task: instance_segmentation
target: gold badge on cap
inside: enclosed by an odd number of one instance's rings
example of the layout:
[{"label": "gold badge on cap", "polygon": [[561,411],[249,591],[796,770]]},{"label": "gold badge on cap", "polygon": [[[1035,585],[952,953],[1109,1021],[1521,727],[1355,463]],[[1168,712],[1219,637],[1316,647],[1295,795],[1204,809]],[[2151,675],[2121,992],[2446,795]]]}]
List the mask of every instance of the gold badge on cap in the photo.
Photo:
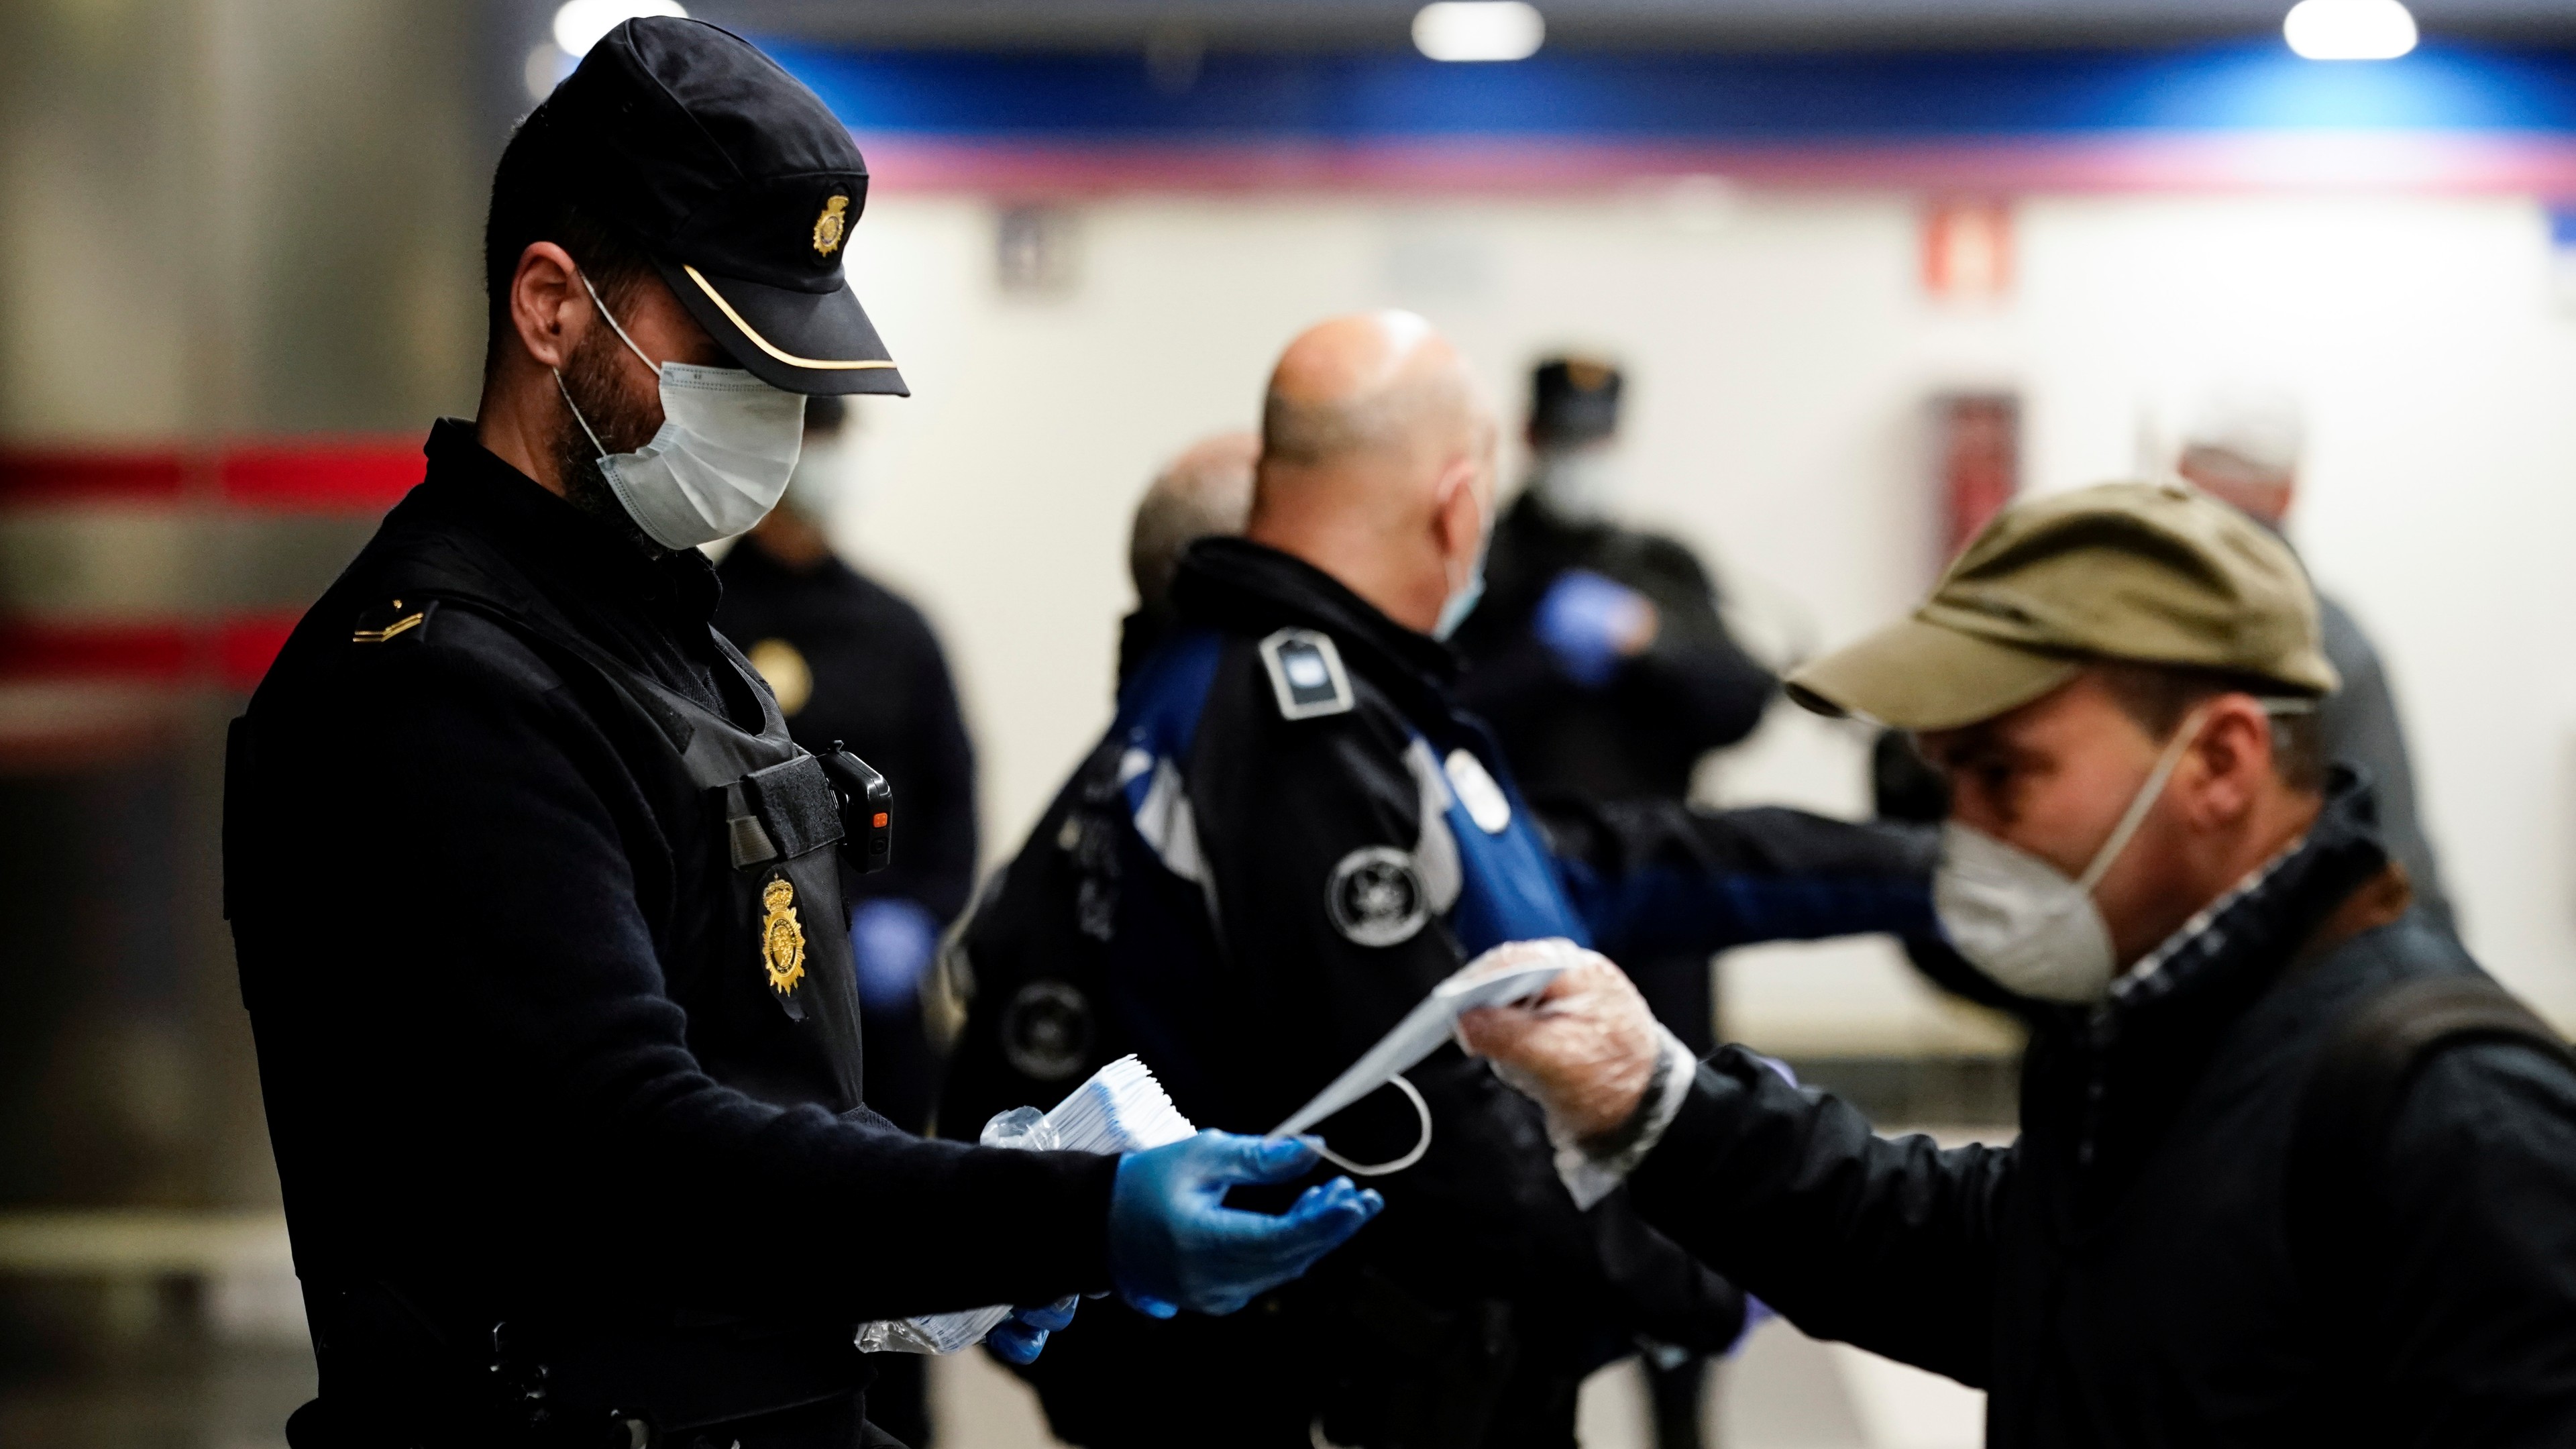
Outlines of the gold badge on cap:
[{"label": "gold badge on cap", "polygon": [[795,891],[791,882],[783,878],[769,881],[762,894],[767,916],[762,928],[763,962],[771,988],[782,995],[791,994],[804,977],[804,936],[794,906]]},{"label": "gold badge on cap", "polygon": [[839,249],[845,236],[847,225],[847,210],[850,198],[846,195],[836,195],[829,198],[813,226],[812,245],[819,255],[827,257]]}]

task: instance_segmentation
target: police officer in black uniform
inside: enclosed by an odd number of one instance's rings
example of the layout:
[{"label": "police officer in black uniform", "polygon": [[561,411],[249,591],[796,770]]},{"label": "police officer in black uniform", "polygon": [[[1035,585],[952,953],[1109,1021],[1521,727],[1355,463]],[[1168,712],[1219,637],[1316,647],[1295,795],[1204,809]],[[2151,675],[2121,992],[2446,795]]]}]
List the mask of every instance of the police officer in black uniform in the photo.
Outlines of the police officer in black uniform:
[{"label": "police officer in black uniform", "polygon": [[1080,1293],[1113,1289],[1154,1311],[1230,1311],[1358,1229],[1375,1201],[1340,1182],[1270,1217],[1217,1205],[1228,1185],[1302,1175],[1312,1151],[1210,1133],[1127,1157],[957,1147],[907,1136],[861,1106],[860,1021],[841,894],[841,863],[884,864],[895,803],[857,758],[798,747],[770,693],[709,625],[719,589],[697,544],[749,526],[783,490],[797,453],[805,394],[904,390],[840,266],[866,175],[848,135],[814,96],[744,42],[699,22],[646,18],[613,31],[510,141],[495,180],[487,247],[493,329],[478,419],[432,430],[428,476],[303,621],[234,730],[227,773],[225,884],[323,1390],[288,1426],[294,1446],[847,1446],[892,1442],[864,1423],[860,1322],[993,1303],[1030,1304],[986,1341],[1029,1358]]},{"label": "police officer in black uniform", "polygon": [[1460,685],[1461,699],[1489,721],[1527,788],[1540,797],[1569,793],[1612,799],[1686,797],[1695,765],[1707,752],[1741,741],[1758,724],[1777,687],[1770,673],[1735,642],[1719,615],[1716,583],[1686,543],[1619,523],[1622,470],[1616,446],[1624,377],[1607,361],[1571,357],[1546,360],[1534,370],[1527,436],[1533,459],[1529,483],[1495,529],[1486,569],[1490,592],[1458,631],[1456,643],[1469,668]]},{"label": "police officer in black uniform", "polygon": [[[1707,752],[1737,743],[1757,726],[1777,687],[1772,675],[1735,643],[1719,614],[1716,584],[1700,560],[1678,539],[1625,526],[1616,518],[1624,486],[1617,447],[1624,378],[1615,365],[1590,357],[1556,357],[1534,368],[1526,436],[1533,457],[1530,482],[1496,529],[1487,567],[1491,592],[1459,630],[1457,645],[1468,666],[1458,691],[1468,706],[1489,722],[1525,788],[1543,802],[1570,795],[1609,799],[1686,800],[1695,766]],[[1702,1054],[1717,1046],[1712,967],[1704,952],[1622,958],[1660,1020]],[[1669,1345],[1648,1344],[1646,1357],[1660,1449],[1696,1449],[1704,1361]]]},{"label": "police officer in black uniform", "polygon": [[[824,514],[839,485],[844,459],[835,445],[849,422],[845,400],[829,394],[807,400],[803,451],[784,497],[723,559],[716,572],[724,593],[714,623],[770,686],[795,742],[818,755],[843,745],[904,786],[904,849],[884,871],[842,874],[861,1009],[865,1095],[873,1110],[908,1131],[927,1131],[943,1062],[926,1013],[922,990],[941,935],[970,900],[978,862],[973,753],[944,653],[928,622],[913,604],[839,557],[824,530]],[[880,1357],[869,1405],[876,1422],[917,1449],[931,1440],[923,1359],[906,1354]]]},{"label": "police officer in black uniform", "polygon": [[[1486,729],[1455,702],[1455,660],[1438,638],[1468,602],[1491,505],[1491,431],[1455,354],[1416,317],[1387,314],[1326,322],[1292,345],[1273,379],[1249,535],[1203,540],[1184,555],[1174,592],[1178,626],[1121,690],[1118,718],[967,928],[962,975],[975,993],[942,1108],[943,1130],[970,1134],[990,1111],[1061,1092],[1100,1059],[1139,1052],[1194,1120],[1258,1132],[1281,1122],[1473,954],[1502,941],[1556,936],[1665,947],[1929,926],[1927,836],[1773,811],[1697,816],[1671,805],[1608,806],[1538,824]],[[1058,1436],[1088,1445],[1306,1445],[1316,1421],[1331,1442],[1377,1446],[1571,1445],[1576,1385],[1638,1330],[1709,1352],[1731,1343],[1745,1319],[1741,1296],[1638,1225],[1621,1200],[1579,1204],[1557,1181],[1538,1116],[1486,1072],[1446,1049],[1408,1076],[1423,1105],[1384,1091],[1321,1125],[1328,1148],[1363,1166],[1420,1160],[1379,1179],[1394,1210],[1329,1268],[1237,1319],[1180,1332],[1120,1311],[1089,1313],[1031,1370]],[[1106,1390],[1145,1372],[1177,1392],[1147,1400]]]}]

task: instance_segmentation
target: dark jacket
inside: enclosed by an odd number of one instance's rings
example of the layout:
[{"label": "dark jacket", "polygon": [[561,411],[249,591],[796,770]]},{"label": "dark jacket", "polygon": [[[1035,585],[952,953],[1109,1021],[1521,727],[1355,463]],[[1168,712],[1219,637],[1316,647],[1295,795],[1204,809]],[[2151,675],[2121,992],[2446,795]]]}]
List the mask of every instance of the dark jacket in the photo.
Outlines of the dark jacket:
[{"label": "dark jacket", "polygon": [[2438,1050],[2406,1091],[2361,1202],[2360,1253],[2319,1267],[2291,1255],[2320,1230],[2291,1216],[2283,1188],[2300,1089],[2335,1022],[2363,994],[2393,981],[2478,971],[2449,934],[2404,911],[2404,892],[2368,825],[2368,802],[2345,775],[2308,839],[2251,889],[2231,899],[2100,1008],[2034,1011],[2018,1143],[1942,1151],[1922,1137],[1886,1141],[1832,1097],[1790,1090],[1738,1048],[1703,1066],[1679,1117],[1629,1183],[1640,1211],[1814,1335],[1843,1340],[1987,1390],[1993,1446],[2560,1445],[2576,1442],[2576,1072],[2532,1046],[2469,1041]]},{"label": "dark jacket", "polygon": [[[1533,490],[1524,493],[1498,523],[1486,563],[1487,595],[1458,631],[1456,646],[1468,665],[1458,689],[1464,704],[1489,722],[1526,790],[1542,800],[1565,794],[1607,799],[1687,797],[1693,769],[1704,753],[1740,741],[1757,726],[1776,688],[1771,674],[1736,645],[1719,616],[1716,586],[1688,547],[1666,536],[1559,516]],[[1661,627],[1653,643],[1596,691],[1575,683],[1531,629],[1539,604],[1562,575],[1573,568],[1597,572],[1646,596],[1658,611]]]},{"label": "dark jacket", "polygon": [[[803,661],[811,689],[786,719],[797,743],[821,753],[838,740],[900,787],[896,798],[897,844],[890,867],[872,874],[847,873],[844,893],[854,909],[868,900],[899,899],[918,905],[943,931],[964,909],[972,894],[978,862],[973,753],[944,654],[927,621],[915,606],[833,556],[803,570],[790,569],[748,537],[727,553],[716,572],[724,588],[714,625],[758,665],[764,644],[784,643]],[[919,1000],[873,1006],[866,1017],[867,1097],[873,1108],[910,1130],[927,1126],[936,1089],[937,1058]]]},{"label": "dark jacket", "polygon": [[[431,434],[428,476],[303,621],[249,706],[227,805],[227,887],[299,1271],[308,1283],[391,1283],[434,1324],[465,1327],[471,1356],[496,1319],[635,1326],[709,1319],[805,1326],[822,1341],[863,1319],[1106,1288],[1105,1217],[1114,1163],[1085,1155],[977,1151],[897,1133],[861,1108],[810,1030],[771,1001],[757,926],[738,919],[722,810],[668,767],[672,743],[582,650],[734,721],[762,718],[759,685],[708,626],[719,589],[694,550],[657,561],[499,461],[457,421]],[[424,602],[467,595],[509,601],[515,617]]]},{"label": "dark jacket", "polygon": [[[1467,958],[1499,941],[1556,935],[1645,948],[1928,926],[1926,836],[1775,811],[1699,816],[1675,807],[1604,806],[1541,833],[1489,736],[1450,696],[1454,658],[1302,561],[1238,539],[1194,546],[1175,585],[1180,627],[1134,671],[1111,729],[975,915],[964,941],[975,997],[943,1107],[943,1130],[968,1136],[996,1109],[1054,1100],[1102,1060],[1136,1051],[1198,1125],[1266,1132],[1322,1087]],[[1634,1330],[1713,1349],[1733,1338],[1739,1299],[1615,1206],[1579,1214],[1557,1181],[1536,1110],[1451,1047],[1413,1071],[1437,1125],[1420,1165],[1374,1182],[1390,1199],[1387,1214],[1302,1284],[1224,1323],[1154,1324],[1122,1312],[1088,1312],[1033,1369],[1060,1435],[1084,1443],[1202,1442],[1214,1412],[1246,1442],[1297,1442],[1318,1411],[1340,1442],[1415,1443],[1401,1416],[1437,1399],[1442,1359],[1462,1337],[1509,1344],[1518,1362],[1487,1363],[1498,1391],[1446,1418],[1459,1443],[1565,1443],[1580,1373]],[[1414,1114],[1388,1091],[1322,1124],[1329,1145],[1363,1163],[1397,1157],[1416,1139]],[[1131,1394],[1135,1362],[1151,1362],[1170,1395]],[[1306,651],[1313,704],[1292,698],[1295,653]],[[1471,812],[1463,779],[1485,779],[1492,794]],[[1464,1423],[1490,1415],[1492,1438]]]}]

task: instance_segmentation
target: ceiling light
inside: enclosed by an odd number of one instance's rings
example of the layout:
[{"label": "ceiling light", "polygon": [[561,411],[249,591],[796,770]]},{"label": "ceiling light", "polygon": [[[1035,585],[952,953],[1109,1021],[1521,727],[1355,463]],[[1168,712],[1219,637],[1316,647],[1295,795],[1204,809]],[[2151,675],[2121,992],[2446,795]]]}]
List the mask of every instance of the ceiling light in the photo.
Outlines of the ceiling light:
[{"label": "ceiling light", "polygon": [[2418,30],[2414,19],[2401,0],[2302,0],[2286,16],[2283,33],[2292,51],[2311,60],[2386,60],[2405,55],[2417,46]]},{"label": "ceiling light", "polygon": [[1423,7],[1414,18],[1411,34],[1421,54],[1438,61],[1517,61],[1537,52],[1544,38],[1545,24],[1538,10],[1522,0],[1439,0]]},{"label": "ceiling light", "polygon": [[567,0],[556,12],[551,27],[556,44],[568,55],[581,58],[598,41],[628,19],[647,16],[685,17],[686,10],[674,0]]}]

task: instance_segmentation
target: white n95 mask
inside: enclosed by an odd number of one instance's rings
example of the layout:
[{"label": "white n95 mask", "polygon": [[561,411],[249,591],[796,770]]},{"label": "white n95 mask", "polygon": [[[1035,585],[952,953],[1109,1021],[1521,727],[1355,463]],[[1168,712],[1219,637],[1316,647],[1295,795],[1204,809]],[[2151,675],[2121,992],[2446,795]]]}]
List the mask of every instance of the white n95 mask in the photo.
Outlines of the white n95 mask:
[{"label": "white n95 mask", "polygon": [[2115,976],[2115,947],[2091,894],[2143,823],[2197,732],[2206,711],[2196,710],[2186,719],[2081,877],[2071,879],[2048,861],[1966,824],[1947,822],[1934,879],[1934,910],[1953,948],[1992,980],[2020,997],[2081,1006],[2102,1000]]},{"label": "white n95 mask", "polygon": [[794,471],[801,450],[805,397],[773,387],[740,369],[653,362],[616,322],[585,275],[583,284],[617,336],[658,375],[664,422],[651,441],[639,450],[610,455],[573,402],[558,370],[555,377],[574,416],[600,453],[600,468],[622,506],[647,536],[668,549],[685,549],[748,530],[777,505]]}]

